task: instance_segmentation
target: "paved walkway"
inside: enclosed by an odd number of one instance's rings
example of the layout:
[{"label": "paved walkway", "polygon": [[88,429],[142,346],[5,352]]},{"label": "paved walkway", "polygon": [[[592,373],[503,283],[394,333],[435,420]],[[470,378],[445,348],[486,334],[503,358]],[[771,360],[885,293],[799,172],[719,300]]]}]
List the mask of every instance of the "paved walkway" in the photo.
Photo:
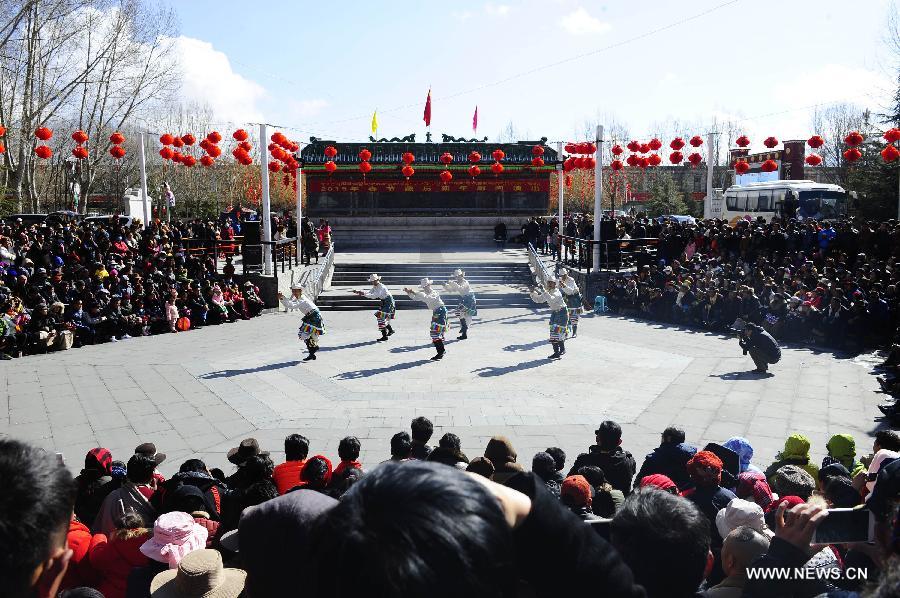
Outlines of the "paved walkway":
[{"label": "paved walkway", "polygon": [[0,363],[0,433],[34,442],[64,454],[72,469],[78,468],[86,450],[99,444],[110,448],[116,458],[126,458],[138,443],[152,441],[171,457],[162,468],[168,475],[188,456],[200,456],[211,466],[228,467],[224,454],[244,437],[254,436],[280,460],[283,436],[297,431],[311,438],[311,454],[323,453],[335,459],[338,440],[349,433],[362,439],[364,465],[371,466],[388,457],[388,439],[418,415],[426,415],[436,423],[435,441],[447,430],[458,434],[469,457],[479,456],[491,434],[507,434],[527,467],[534,452],[556,444],[573,457],[592,442],[595,426],[608,417],[623,423],[625,448],[640,458],[658,443],[660,430],[672,422],[685,427],[690,442],[722,441],[734,434],[746,434],[755,445],[760,463],[767,464],[792,430],[802,431],[812,439],[816,459],[822,458],[829,435],[848,431],[856,436],[860,450],[870,450],[878,396],[869,358],[841,359],[800,349],[786,349],[771,378],[755,379],[742,374],[753,367],[732,339],[609,317],[584,317],[577,338],[567,342],[568,355],[559,362],[548,361],[546,312],[523,309],[483,310],[468,341],[448,343],[448,354],[442,362],[429,362],[433,352],[428,336],[429,311],[401,311],[394,325],[398,331],[387,344],[374,342],[376,327],[371,312],[334,312],[326,314],[328,331],[316,362],[302,364],[296,314],[269,314],[254,320],[183,333],[138,339]]}]

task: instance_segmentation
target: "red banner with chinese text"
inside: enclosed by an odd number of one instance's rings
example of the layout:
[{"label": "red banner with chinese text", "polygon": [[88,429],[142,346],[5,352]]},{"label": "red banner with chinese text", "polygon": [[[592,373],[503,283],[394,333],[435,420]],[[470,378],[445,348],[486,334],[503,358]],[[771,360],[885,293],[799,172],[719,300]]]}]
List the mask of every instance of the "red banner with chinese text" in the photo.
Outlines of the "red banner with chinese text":
[{"label": "red banner with chinese text", "polygon": [[518,179],[494,178],[489,175],[473,180],[469,177],[455,179],[446,184],[439,181],[424,179],[417,180],[413,178],[408,181],[384,180],[363,181],[359,180],[335,180],[311,178],[307,181],[308,193],[391,192],[508,192],[550,192],[550,179]]}]

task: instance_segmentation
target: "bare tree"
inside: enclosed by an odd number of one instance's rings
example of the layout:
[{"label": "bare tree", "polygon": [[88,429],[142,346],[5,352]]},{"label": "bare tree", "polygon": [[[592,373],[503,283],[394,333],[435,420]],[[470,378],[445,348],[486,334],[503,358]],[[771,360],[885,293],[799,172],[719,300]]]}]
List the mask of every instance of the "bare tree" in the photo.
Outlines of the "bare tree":
[{"label": "bare tree", "polygon": [[846,148],[843,140],[850,131],[861,131],[867,138],[871,126],[870,111],[848,103],[839,103],[815,110],[811,118],[811,123],[813,130],[824,138],[825,143],[818,151],[823,159],[824,172],[834,173],[832,182],[843,185],[848,184],[849,165],[843,157],[843,153]]}]

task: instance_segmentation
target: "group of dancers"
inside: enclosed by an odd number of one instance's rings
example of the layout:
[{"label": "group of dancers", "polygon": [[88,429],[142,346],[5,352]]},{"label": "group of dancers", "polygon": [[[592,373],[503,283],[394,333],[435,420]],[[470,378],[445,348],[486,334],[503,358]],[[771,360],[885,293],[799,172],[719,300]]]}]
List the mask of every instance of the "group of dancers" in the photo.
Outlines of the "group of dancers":
[{"label": "group of dancers", "polygon": [[[537,303],[547,303],[551,311],[550,323],[550,341],[554,353],[548,358],[556,360],[566,353],[565,339],[577,336],[578,321],[583,309],[582,297],[577,285],[566,269],[562,269],[559,281],[552,278],[546,280],[543,288],[536,287],[531,290],[530,297]],[[286,297],[279,292],[278,297],[287,311],[298,310],[303,316],[297,335],[306,345],[308,353],[303,361],[315,360],[319,348],[318,337],[325,334],[324,319],[313,301],[303,295],[303,286],[291,285],[292,296]],[[420,281],[420,290],[406,288],[402,289],[410,298],[425,303],[432,312],[429,333],[436,352],[431,361],[441,360],[446,353],[445,336],[450,327],[449,313],[439,291],[434,288],[434,282],[426,277]],[[457,268],[449,280],[443,284],[443,291],[459,296],[454,313],[460,324],[460,333],[456,340],[467,340],[468,331],[477,313],[477,301],[463,270]],[[378,310],[374,313],[380,335],[376,342],[386,342],[395,332],[391,324],[396,315],[396,305],[393,295],[382,282],[380,275],[372,273],[368,279],[372,287],[366,291],[354,290],[353,294],[380,302]]]}]

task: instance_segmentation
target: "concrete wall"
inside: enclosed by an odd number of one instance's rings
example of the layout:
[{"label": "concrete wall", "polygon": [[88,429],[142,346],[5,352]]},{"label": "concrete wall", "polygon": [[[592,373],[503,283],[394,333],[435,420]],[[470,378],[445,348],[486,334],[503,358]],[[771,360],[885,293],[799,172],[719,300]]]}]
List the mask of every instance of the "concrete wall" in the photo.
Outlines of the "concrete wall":
[{"label": "concrete wall", "polygon": [[443,216],[439,217],[337,217],[329,219],[335,243],[343,249],[350,247],[369,247],[374,245],[391,246],[416,245],[428,243],[482,244],[492,242],[494,226],[501,221],[506,224],[510,238],[519,234],[521,227],[528,219],[523,216],[487,217]]}]

